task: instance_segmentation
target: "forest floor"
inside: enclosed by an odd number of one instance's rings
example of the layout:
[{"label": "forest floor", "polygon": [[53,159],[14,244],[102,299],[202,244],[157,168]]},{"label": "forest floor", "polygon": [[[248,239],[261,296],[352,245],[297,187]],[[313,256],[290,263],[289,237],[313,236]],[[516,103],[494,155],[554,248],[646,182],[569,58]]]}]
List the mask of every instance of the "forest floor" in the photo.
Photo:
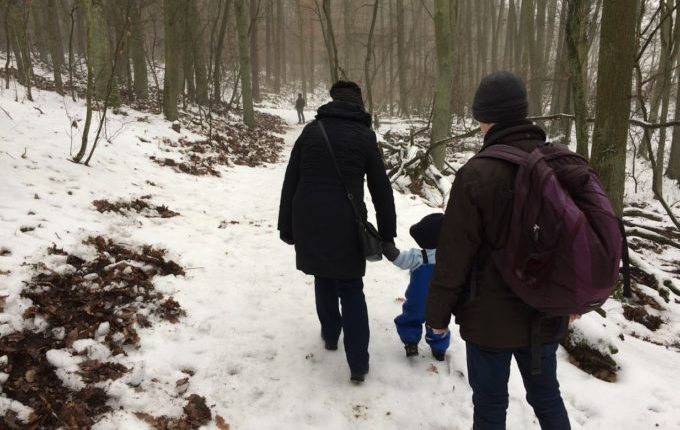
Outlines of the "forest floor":
[{"label": "forest floor", "polygon": [[[177,134],[161,116],[124,108],[109,118],[106,141],[96,150],[90,168],[68,160],[79,139],[84,107],[52,92],[34,90],[35,102],[26,101],[21,88],[0,91],[0,147],[0,411],[2,428],[205,429],[468,429],[472,422],[471,392],[466,379],[465,346],[453,325],[453,340],[445,362],[436,362],[422,346],[419,358],[407,361],[392,320],[398,314],[409,275],[384,262],[369,264],[364,282],[371,328],[371,370],[363,386],[351,385],[342,347],[334,352],[324,350],[315,311],[312,279],[295,270],[294,250],[279,240],[276,225],[280,190],[290,149],[301,130],[294,110],[272,105],[258,107],[259,113],[281,116],[287,127],[267,116],[268,129],[249,132],[231,122],[222,128],[225,135],[207,143],[200,121]],[[558,375],[573,429],[680,428],[680,372],[680,297],[668,289],[680,289],[680,251],[672,246],[638,239],[632,257],[642,270],[635,272],[636,297],[625,305],[614,299],[604,305],[607,318],[592,312],[573,324],[572,354],[585,345],[611,358],[613,376],[596,378],[573,364],[589,359],[558,350]],[[647,194],[629,195],[629,220],[678,243],[658,205]],[[435,209],[418,196],[395,192],[400,249],[415,246],[408,234],[409,226]],[[519,372],[512,367],[507,428],[538,429],[538,423],[526,402]]]}]

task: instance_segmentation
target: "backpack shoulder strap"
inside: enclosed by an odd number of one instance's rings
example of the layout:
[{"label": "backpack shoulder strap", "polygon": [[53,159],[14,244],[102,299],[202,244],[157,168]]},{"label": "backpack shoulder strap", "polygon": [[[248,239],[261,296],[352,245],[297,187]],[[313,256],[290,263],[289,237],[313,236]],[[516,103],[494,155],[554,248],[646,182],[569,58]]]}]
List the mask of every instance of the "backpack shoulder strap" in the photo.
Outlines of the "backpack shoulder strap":
[{"label": "backpack shoulder strap", "polygon": [[530,154],[518,148],[502,144],[495,144],[484,149],[474,156],[473,158],[490,158],[503,160],[518,165],[522,165],[526,164]]}]

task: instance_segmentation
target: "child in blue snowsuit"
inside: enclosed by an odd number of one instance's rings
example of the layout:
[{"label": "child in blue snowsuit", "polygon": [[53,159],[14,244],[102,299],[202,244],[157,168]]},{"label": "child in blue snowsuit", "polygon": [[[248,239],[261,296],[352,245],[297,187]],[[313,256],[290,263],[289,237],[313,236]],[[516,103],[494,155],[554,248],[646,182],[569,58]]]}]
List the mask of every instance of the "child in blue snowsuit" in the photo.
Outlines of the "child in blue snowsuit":
[{"label": "child in blue snowsuit", "polygon": [[[388,260],[401,269],[410,270],[410,282],[407,288],[401,314],[394,319],[398,333],[405,346],[406,356],[410,357],[418,355],[418,344],[422,336],[422,330],[425,319],[425,310],[429,288],[435,265],[435,257],[443,215],[439,213],[435,213],[426,216],[410,228],[409,233],[420,247],[401,252],[393,243],[383,242],[383,253]],[[431,329],[427,326],[425,337],[434,357],[439,361],[443,361],[450,342],[450,332],[448,331],[444,334],[434,334]]]}]

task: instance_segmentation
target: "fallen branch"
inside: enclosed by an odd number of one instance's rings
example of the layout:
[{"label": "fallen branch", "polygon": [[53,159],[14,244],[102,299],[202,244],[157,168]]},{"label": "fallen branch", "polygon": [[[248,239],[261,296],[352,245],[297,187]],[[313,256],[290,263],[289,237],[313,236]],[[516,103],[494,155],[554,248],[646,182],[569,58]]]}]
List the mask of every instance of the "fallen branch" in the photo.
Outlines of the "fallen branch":
[{"label": "fallen branch", "polygon": [[639,217],[648,219],[654,221],[658,222],[662,222],[663,218],[657,215],[637,209],[626,209],[622,212],[624,217]]},{"label": "fallen branch", "polygon": [[674,241],[654,232],[646,232],[639,228],[641,227],[636,227],[625,230],[628,237],[637,237],[649,240],[658,243],[680,249],[680,243]]},{"label": "fallen branch", "polygon": [[0,106],[0,110],[1,110],[11,119],[9,120],[13,120],[12,116],[9,113],[9,112]]}]

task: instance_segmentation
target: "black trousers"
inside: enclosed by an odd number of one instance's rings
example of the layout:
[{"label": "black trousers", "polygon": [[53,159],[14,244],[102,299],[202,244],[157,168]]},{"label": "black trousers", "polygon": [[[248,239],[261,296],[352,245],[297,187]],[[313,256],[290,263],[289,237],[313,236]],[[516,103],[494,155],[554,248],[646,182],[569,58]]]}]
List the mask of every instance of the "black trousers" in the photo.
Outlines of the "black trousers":
[{"label": "black trousers", "polygon": [[337,343],[341,332],[344,331],[344,344],[347,361],[352,373],[368,373],[369,361],[368,345],[370,336],[366,303],[363,291],[363,282],[361,278],[340,280],[320,277],[315,277],[315,293],[317,313],[321,324],[321,331],[323,339],[329,343]]},{"label": "black trousers", "polygon": [[298,119],[299,123],[303,123],[305,122],[304,111],[303,109],[298,109],[297,111],[298,115]]}]

